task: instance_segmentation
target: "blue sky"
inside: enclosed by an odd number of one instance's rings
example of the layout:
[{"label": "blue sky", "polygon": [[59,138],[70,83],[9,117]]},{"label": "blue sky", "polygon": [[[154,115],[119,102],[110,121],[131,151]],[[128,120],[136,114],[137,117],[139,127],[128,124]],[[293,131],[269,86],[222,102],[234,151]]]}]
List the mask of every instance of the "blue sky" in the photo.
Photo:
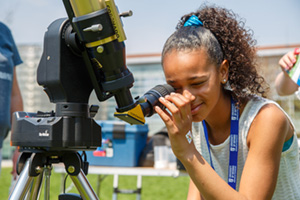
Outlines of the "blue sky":
[{"label": "blue sky", "polygon": [[[175,29],[176,24],[181,16],[189,12],[196,10],[202,3],[207,2],[231,9],[246,21],[246,26],[250,28],[254,31],[254,37],[257,41],[259,46],[285,45],[288,44],[300,44],[300,26],[299,22],[300,4],[300,0],[213,0],[209,1],[191,0],[115,0],[120,12],[131,10],[133,11],[133,16],[128,18],[123,19],[124,28],[127,38],[126,42],[127,54],[160,53],[164,42],[167,38]],[[61,0],[0,0],[0,20],[6,23],[11,29],[17,44],[41,44],[43,41],[44,34],[49,24],[56,19],[66,17],[66,13],[63,4]]]}]

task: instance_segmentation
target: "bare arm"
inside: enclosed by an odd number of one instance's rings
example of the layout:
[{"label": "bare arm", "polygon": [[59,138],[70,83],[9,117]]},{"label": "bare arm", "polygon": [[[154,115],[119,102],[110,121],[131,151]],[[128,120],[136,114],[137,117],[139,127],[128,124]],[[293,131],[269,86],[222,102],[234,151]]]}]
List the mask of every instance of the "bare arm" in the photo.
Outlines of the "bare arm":
[{"label": "bare arm", "polygon": [[291,69],[294,65],[296,62],[296,55],[300,53],[296,51],[298,50],[293,51],[289,52],[286,54],[279,60],[279,64],[282,70],[278,75],[276,78],[275,82],[275,86],[278,94],[282,96],[286,95],[290,95],[297,91],[298,87],[299,87],[289,76],[286,71]]},{"label": "bare arm", "polygon": [[287,73],[282,71],[276,78],[275,83],[276,90],[279,95],[282,96],[291,95],[297,91],[299,86],[289,77]]},{"label": "bare arm", "polygon": [[[23,103],[21,94],[18,83],[17,79],[16,68],[17,67],[14,67],[13,80],[12,92],[11,97],[11,110],[10,108],[11,115],[11,117],[13,113],[17,111],[23,111]],[[17,176],[16,169],[17,160],[19,156],[19,152],[18,149],[15,149],[12,160],[13,161],[13,165],[11,174],[12,174],[14,178],[15,180]]]},{"label": "bare arm", "polygon": [[276,186],[280,163],[281,154],[284,142],[291,138],[294,131],[288,119],[280,109],[274,105],[266,105],[260,111],[253,122],[250,128],[247,139],[249,147],[249,151],[243,172],[240,184],[240,192],[249,199],[271,199]]},{"label": "bare arm", "polygon": [[11,116],[14,112],[19,111],[23,111],[23,102],[21,93],[19,87],[17,77],[16,71],[16,67],[14,67],[13,78],[12,92],[11,97],[11,106],[10,110]]},{"label": "bare arm", "polygon": [[201,195],[199,191],[191,179],[190,181],[188,193],[187,200],[202,200]]}]

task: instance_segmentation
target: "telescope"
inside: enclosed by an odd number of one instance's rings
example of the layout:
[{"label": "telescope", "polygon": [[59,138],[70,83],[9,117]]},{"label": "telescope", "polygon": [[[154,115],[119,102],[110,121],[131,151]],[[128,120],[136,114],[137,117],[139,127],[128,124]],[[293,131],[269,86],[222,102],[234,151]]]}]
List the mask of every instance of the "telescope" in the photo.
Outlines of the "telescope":
[{"label": "telescope", "polygon": [[37,73],[37,83],[43,87],[51,102],[55,104],[56,111],[31,113],[23,112],[14,113],[13,120],[11,142],[13,146],[17,146],[22,150],[67,150],[76,150],[95,149],[101,145],[101,128],[93,119],[100,107],[88,104],[90,94],[94,90],[99,101],[105,101],[111,97],[115,98],[117,105],[114,116],[130,124],[145,124],[145,118],[154,115],[154,106],[164,107],[159,103],[158,98],[174,92],[173,88],[167,84],[156,86],[144,94],[141,98],[137,97],[133,99],[130,90],[134,82],[133,75],[126,66],[125,46],[124,41],[126,37],[119,17],[132,15],[131,11],[119,14],[113,0],[100,1],[96,0],[87,2],[82,0],[63,0],[69,18],[59,19],[50,24],[44,38],[44,47]]},{"label": "telescope", "polygon": [[[88,164],[82,160],[76,151],[94,150],[101,145],[102,138],[101,133],[101,126],[97,124],[93,118],[99,109],[97,105],[88,105],[90,95],[93,89],[100,103],[114,96],[117,105],[114,116],[130,124],[145,124],[145,118],[154,115],[154,106],[159,106],[164,109],[163,105],[159,103],[158,99],[175,91],[170,85],[157,85],[140,97],[133,98],[130,91],[134,82],[134,77],[126,65],[125,43],[126,37],[122,26],[121,17],[132,16],[131,10],[120,14],[113,0],[62,0],[68,17],[55,20],[49,25],[44,37],[43,53],[37,70],[37,83],[43,87],[51,102],[55,104],[55,111],[31,113],[25,112],[16,112],[13,116],[11,140],[11,146],[17,146],[22,153],[20,157],[17,170],[21,180],[17,182],[9,199],[21,199],[26,196],[32,196],[32,199],[36,199],[36,194],[40,187],[43,174],[50,173],[52,163],[64,162],[67,171],[80,193],[82,199],[98,199],[84,176],[87,172]],[[39,184],[34,184],[28,192],[28,186],[33,180]],[[51,194],[47,190],[46,195]]]}]

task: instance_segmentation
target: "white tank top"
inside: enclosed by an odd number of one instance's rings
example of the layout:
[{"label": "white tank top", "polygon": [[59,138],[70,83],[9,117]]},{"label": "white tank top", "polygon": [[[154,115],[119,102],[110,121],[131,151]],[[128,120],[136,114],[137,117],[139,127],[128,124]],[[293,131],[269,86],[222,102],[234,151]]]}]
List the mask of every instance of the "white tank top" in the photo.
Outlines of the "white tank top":
[{"label": "white tank top", "polygon": [[[300,200],[300,179],[299,156],[297,137],[296,133],[294,133],[293,141],[290,147],[286,151],[282,152],[281,157],[279,173],[276,187],[272,200],[282,200],[286,199],[291,200]],[[275,102],[261,97],[257,97],[247,103],[239,121],[239,145],[238,158],[237,181],[236,189],[239,190],[239,185],[241,176],[247,157],[249,149],[247,145],[247,137],[250,126],[259,111],[264,105],[272,103],[279,107],[287,116],[292,124],[292,121],[282,108]],[[216,145],[210,144],[210,148],[212,160],[215,170],[223,180],[227,182],[228,176],[229,152],[229,144],[230,138],[228,137],[222,144]],[[194,144],[198,150],[208,163],[210,163],[210,158],[204,133],[203,127],[201,122],[193,123],[193,138]]]}]

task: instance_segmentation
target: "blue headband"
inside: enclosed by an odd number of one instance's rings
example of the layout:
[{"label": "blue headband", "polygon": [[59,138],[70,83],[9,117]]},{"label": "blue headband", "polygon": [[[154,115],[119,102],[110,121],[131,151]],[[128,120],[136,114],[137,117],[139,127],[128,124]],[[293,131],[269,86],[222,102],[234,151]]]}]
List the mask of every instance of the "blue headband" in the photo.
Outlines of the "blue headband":
[{"label": "blue headband", "polygon": [[199,19],[197,16],[193,15],[184,23],[184,26],[203,26],[203,24]]}]

